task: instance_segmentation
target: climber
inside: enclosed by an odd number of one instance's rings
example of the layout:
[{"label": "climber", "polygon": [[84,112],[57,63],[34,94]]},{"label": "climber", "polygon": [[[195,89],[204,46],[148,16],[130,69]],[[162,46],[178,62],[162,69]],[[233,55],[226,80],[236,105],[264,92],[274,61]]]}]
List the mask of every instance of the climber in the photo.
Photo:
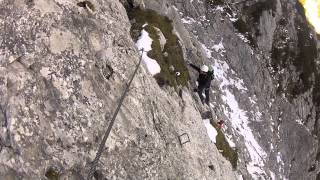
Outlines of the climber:
[{"label": "climber", "polygon": [[[205,65],[202,65],[201,68],[189,62],[188,63],[189,65],[197,71],[198,71],[199,75],[197,79],[198,83],[198,88],[195,90],[197,91],[203,105],[205,102],[209,107],[209,92],[211,84],[211,80],[212,81],[214,77],[214,73],[212,69],[212,71],[209,71],[209,67]],[[203,96],[203,90],[205,93],[205,99]]]}]

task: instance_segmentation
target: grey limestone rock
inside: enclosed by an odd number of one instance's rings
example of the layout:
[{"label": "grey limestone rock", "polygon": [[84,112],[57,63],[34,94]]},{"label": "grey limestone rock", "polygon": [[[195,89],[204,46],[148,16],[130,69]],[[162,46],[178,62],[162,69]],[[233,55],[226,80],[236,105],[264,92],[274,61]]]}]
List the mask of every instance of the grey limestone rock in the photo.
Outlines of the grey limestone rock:
[{"label": "grey limestone rock", "polygon": [[[154,10],[171,18],[185,49],[187,60],[200,64],[199,59],[208,64],[216,64],[223,61],[233,70],[226,77],[237,77],[243,80],[247,91],[243,91],[238,88],[229,87],[241,109],[245,111],[250,121],[250,126],[257,141],[267,154],[264,168],[267,173],[259,177],[263,179],[315,179],[319,171],[318,161],[319,157],[318,149],[319,115],[319,74],[317,62],[319,58],[319,37],[307,22],[301,5],[297,2],[282,0],[235,1],[229,0],[213,2],[209,0],[197,1],[182,1],[178,0],[170,1],[157,1],[149,0],[144,2],[146,7]],[[225,108],[226,101],[220,97],[226,92],[219,86],[222,82],[214,82],[213,98],[217,117],[228,119]],[[247,178],[256,178],[248,174],[246,166],[252,157],[246,155],[247,148],[243,142],[245,140],[240,138],[236,145],[241,150],[238,170]],[[231,128],[229,131],[234,137],[243,136]],[[232,122],[227,122],[227,126],[232,128]],[[218,49],[220,43],[224,45],[222,49]],[[196,77],[192,73],[190,77]]]},{"label": "grey limestone rock", "polygon": [[[130,36],[130,24],[123,6],[119,1],[109,0],[93,0],[85,6],[79,6],[78,1],[68,0],[47,1],[43,0],[26,1],[18,0],[1,0],[0,5],[0,45],[1,49],[0,64],[0,133],[1,137],[0,166],[0,179],[47,179],[59,177],[61,179],[86,179],[90,164],[94,157],[105,130],[119,100],[121,94],[139,59],[138,53]],[[196,110],[191,91],[183,88],[181,97],[174,91],[159,88],[155,80],[142,65],[136,76],[115,123],[95,173],[96,178],[117,179],[235,179],[237,175],[229,163],[220,153],[208,137],[199,112]],[[180,146],[178,136],[188,132],[191,142]]]},{"label": "grey limestone rock", "polygon": [[[215,121],[223,119],[226,127],[222,130],[235,144],[239,158],[235,170],[208,137],[201,115],[202,108],[192,88],[197,75],[192,70],[190,86],[181,88],[180,95],[171,87],[160,88],[144,66],[140,67],[116,120],[94,176],[98,179],[213,179],[225,180],[242,178],[247,179],[316,179],[319,175],[319,103],[320,99],[319,50],[319,38],[307,23],[301,6],[296,2],[285,0],[267,0],[245,1],[221,0],[217,1],[205,0],[127,0],[91,0],[83,6],[80,1],[68,0],[0,0],[0,179],[47,179],[51,176],[57,176],[61,179],[82,179],[86,177],[100,142],[121,95],[139,60],[139,54],[130,35],[130,24],[124,7],[151,9],[170,18],[184,53],[185,60],[198,64],[209,64],[215,71],[215,79],[212,85],[211,99],[212,115]],[[180,146],[179,135],[189,134],[190,142]]]}]

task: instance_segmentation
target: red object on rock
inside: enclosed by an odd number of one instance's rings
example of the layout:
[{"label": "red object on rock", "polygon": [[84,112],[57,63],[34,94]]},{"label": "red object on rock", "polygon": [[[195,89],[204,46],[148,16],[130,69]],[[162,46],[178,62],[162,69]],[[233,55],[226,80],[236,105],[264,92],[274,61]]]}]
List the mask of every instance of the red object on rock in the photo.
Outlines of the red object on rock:
[{"label": "red object on rock", "polygon": [[221,120],[220,121],[219,120],[217,124],[219,129],[221,129],[223,126],[224,122],[225,121]]}]

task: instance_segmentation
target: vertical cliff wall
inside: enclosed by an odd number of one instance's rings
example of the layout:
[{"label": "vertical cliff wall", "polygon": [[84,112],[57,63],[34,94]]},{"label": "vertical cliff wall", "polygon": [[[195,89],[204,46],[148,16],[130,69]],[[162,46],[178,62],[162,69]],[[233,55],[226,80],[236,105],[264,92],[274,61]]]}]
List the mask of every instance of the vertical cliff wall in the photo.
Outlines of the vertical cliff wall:
[{"label": "vertical cliff wall", "polygon": [[[161,73],[153,76],[146,61],[140,67],[120,111],[94,175],[96,179],[290,179],[316,179],[319,173],[319,76],[319,37],[307,22],[301,5],[297,1],[277,0],[239,1],[227,0],[192,0],[188,1],[146,0],[93,0],[87,1],[65,0],[0,0],[0,174],[0,179],[85,179],[92,161],[122,93],[140,58],[135,42],[144,30],[152,41],[150,50],[145,56],[155,59],[161,66]],[[193,90],[197,74],[186,65],[186,60],[198,65],[207,64],[215,73],[211,95],[210,114],[203,113],[208,109],[200,104],[197,95]],[[214,125],[219,120],[225,120],[225,126],[219,130],[216,139],[211,132],[215,132],[210,123]],[[188,134],[190,142],[181,145],[181,141],[188,140]],[[149,14],[142,14],[148,9]]]},{"label": "vertical cliff wall", "polygon": [[[130,25],[125,9],[120,2],[112,0],[75,1],[71,0],[35,0],[31,1],[13,0],[0,0],[0,108],[0,179],[85,179],[100,142],[125,86],[139,60],[139,54],[130,35]],[[95,179],[212,179],[235,179],[238,173],[232,170],[231,164],[223,157],[209,138],[192,93],[185,87],[180,88],[180,94],[172,87],[160,88],[144,64],[139,69],[120,111],[94,175]],[[186,132],[191,142],[180,146],[179,136]]]},{"label": "vertical cliff wall", "polygon": [[129,1],[128,6],[152,9],[172,19],[176,32],[179,36],[185,50],[185,58],[199,64],[203,63],[210,64],[215,71],[216,79],[212,95],[213,100],[212,105],[218,117],[227,120],[226,134],[233,135],[240,153],[240,157],[238,169],[249,179],[315,179],[319,170],[318,166],[319,98],[319,37],[306,20],[302,6],[296,1],[275,0],[269,1],[233,1],[227,0],[223,1],[166,1]]}]

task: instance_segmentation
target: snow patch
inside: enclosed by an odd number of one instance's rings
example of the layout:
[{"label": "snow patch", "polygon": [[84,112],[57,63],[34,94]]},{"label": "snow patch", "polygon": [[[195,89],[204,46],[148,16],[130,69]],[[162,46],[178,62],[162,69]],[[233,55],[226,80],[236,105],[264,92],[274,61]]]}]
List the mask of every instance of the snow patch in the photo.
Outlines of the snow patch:
[{"label": "snow patch", "polygon": [[236,34],[242,41],[246,43],[250,42],[244,35],[240,33],[236,33]]},{"label": "snow patch", "polygon": [[280,174],[279,175],[281,179],[286,180],[288,179],[283,175],[285,172],[284,167],[284,163],[282,159],[282,156],[280,152],[278,152],[277,155],[276,160],[277,158],[277,162],[279,165],[279,172]]},{"label": "snow patch", "polygon": [[236,146],[236,145],[232,140],[232,136],[225,133],[225,137],[228,143],[231,148],[235,148]]},{"label": "snow patch", "polygon": [[271,151],[274,150],[274,147],[271,141],[270,144],[270,149]]},{"label": "snow patch", "polygon": [[262,179],[266,179],[262,176],[267,174],[258,166],[258,165],[251,162],[252,163],[247,164],[247,169],[249,173],[252,177],[255,180]]},{"label": "snow patch", "polygon": [[224,8],[221,6],[217,6],[215,9],[215,11],[219,11],[224,12]]},{"label": "snow patch", "polygon": [[230,21],[235,22],[239,19],[237,18],[230,18]]},{"label": "snow patch", "polygon": [[249,97],[249,99],[251,103],[252,104],[256,104],[256,100],[255,100],[251,97]]},{"label": "snow patch", "polygon": [[217,44],[212,46],[213,49],[218,53],[220,53],[220,55],[223,55],[221,54],[226,52],[222,42],[223,40],[222,38],[221,41]]},{"label": "snow patch", "polygon": [[207,57],[207,58],[211,58],[212,57],[211,53],[213,52],[204,45],[206,44],[201,44],[202,47],[206,53]]},{"label": "snow patch", "polygon": [[226,72],[230,69],[229,65],[225,62],[221,61],[219,61],[215,59],[215,64],[211,66],[214,70],[214,73],[217,78],[218,81],[220,81],[220,87],[224,89],[229,86],[233,86],[239,89],[240,90],[246,91],[248,90],[244,85],[244,83],[242,79],[236,79],[229,77],[228,76]]},{"label": "snow patch", "polygon": [[270,172],[269,170],[270,174],[272,180],[276,180],[276,178],[275,174],[271,171]]},{"label": "snow patch", "polygon": [[227,87],[232,86],[239,88],[237,89],[242,89],[247,90],[247,88],[243,86],[243,81],[239,79],[237,80],[228,77],[226,73],[230,68],[227,63],[215,59],[215,63],[213,67],[216,79],[221,82],[220,83],[219,87],[224,94],[221,97],[225,104],[224,108],[224,112],[229,119],[229,121],[234,129],[236,129],[239,135],[243,136],[244,142],[245,140],[245,145],[251,160],[247,165],[247,170],[251,175],[253,179],[263,179],[268,174],[263,170],[265,160],[267,156],[266,152],[262,148],[258,143],[254,137],[253,133],[249,125],[249,119],[245,111],[240,108],[238,103],[235,97]]},{"label": "snow patch", "polygon": [[149,36],[148,32],[143,29],[141,32],[141,35],[136,43],[136,47],[140,50],[142,49],[145,51],[139,51],[142,56],[142,59],[143,61],[146,65],[149,72],[153,75],[160,73],[161,69],[159,64],[158,64],[156,60],[152,59],[147,56],[147,52],[153,49],[151,47],[152,43],[152,39]]},{"label": "snow patch", "polygon": [[218,134],[215,128],[210,124],[210,120],[208,119],[204,119],[203,121],[207,130],[208,135],[211,141],[215,143],[216,143],[216,137]]},{"label": "snow patch", "polygon": [[184,24],[191,24],[196,22],[193,18],[189,17],[186,17],[181,19]]},{"label": "snow patch", "polygon": [[303,121],[302,119],[297,119],[296,122],[300,125],[304,126]]},{"label": "snow patch", "polygon": [[210,49],[213,49],[223,57],[225,52],[226,52],[226,51],[223,45],[222,40],[224,39],[221,39],[221,40],[218,44],[214,45],[210,48],[209,48],[204,44],[200,43],[202,47],[205,51],[208,58],[212,58],[212,55],[211,55],[213,51]]},{"label": "snow patch", "polygon": [[206,16],[204,15],[202,16],[200,16],[200,21],[207,21]]}]

